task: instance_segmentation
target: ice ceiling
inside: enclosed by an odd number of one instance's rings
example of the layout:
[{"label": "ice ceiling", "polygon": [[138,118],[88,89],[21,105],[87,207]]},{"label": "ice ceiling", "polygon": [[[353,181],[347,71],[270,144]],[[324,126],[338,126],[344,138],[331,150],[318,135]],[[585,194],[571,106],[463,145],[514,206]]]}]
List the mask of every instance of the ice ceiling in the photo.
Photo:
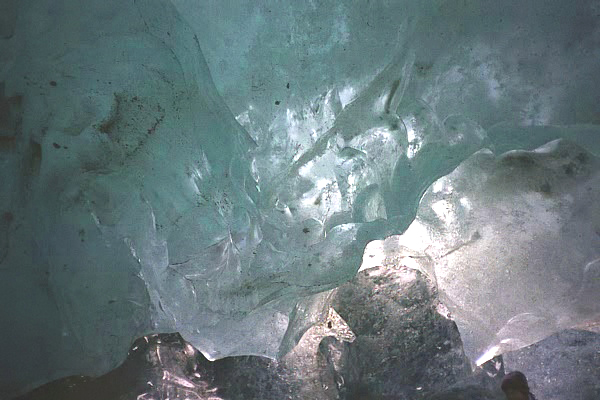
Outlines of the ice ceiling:
[{"label": "ice ceiling", "polygon": [[436,280],[442,302],[458,324],[469,357],[476,360],[533,343],[557,331],[596,318],[600,312],[600,90],[600,8],[596,2],[480,1],[233,2],[178,0],[33,0],[0,2],[0,274],[2,382],[6,387],[73,374],[99,374],[121,362],[133,338],[152,332],[179,332],[211,359],[244,354],[278,357],[291,349],[307,329],[327,312],[329,291],[353,277],[361,265],[397,262],[422,270]]}]

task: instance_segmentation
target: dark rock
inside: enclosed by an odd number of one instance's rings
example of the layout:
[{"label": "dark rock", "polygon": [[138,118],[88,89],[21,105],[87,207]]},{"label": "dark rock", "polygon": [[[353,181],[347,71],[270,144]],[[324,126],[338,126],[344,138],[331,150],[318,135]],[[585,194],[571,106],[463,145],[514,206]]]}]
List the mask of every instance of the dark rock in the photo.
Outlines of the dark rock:
[{"label": "dark rock", "polygon": [[211,384],[214,379],[210,363],[177,333],[151,335],[137,339],[132,346],[125,361],[120,366],[106,374],[98,377],[72,376],[56,380],[40,387],[14,400],[113,400],[162,398],[167,397],[177,398],[206,399],[215,394],[216,390]]},{"label": "dark rock", "polygon": [[495,393],[486,388],[474,385],[469,385],[462,387],[454,387],[435,394],[427,398],[427,400],[503,400],[505,396],[500,396],[497,392]]},{"label": "dark rock", "polygon": [[337,372],[343,377],[344,389],[348,399],[362,398],[367,395],[371,399],[417,399],[445,388],[470,375],[471,371],[470,363],[463,353],[462,344],[456,325],[437,312],[437,296],[433,283],[422,274],[414,270],[403,267],[376,267],[362,272],[352,281],[340,287],[333,301],[333,306],[346,321],[357,337],[356,341],[347,345],[347,353]]},{"label": "dark rock", "polygon": [[[354,338],[340,327],[340,317],[331,311],[328,320],[310,329],[296,348],[279,361],[253,356],[231,357],[211,362],[177,334],[159,334],[142,337],[134,342],[124,363],[109,373],[99,377],[79,376],[65,377],[42,386],[15,400],[123,400],[127,399],[172,398],[239,400],[255,399],[268,400],[299,399],[338,400],[378,399],[413,400],[503,400],[504,396],[499,388],[505,369],[503,357],[498,356],[473,371],[470,362],[464,355],[459,334],[455,324],[437,312],[439,306],[434,285],[427,277],[416,271],[401,267],[378,267],[361,272],[354,280],[340,287],[333,297],[333,304],[357,336],[353,343],[346,342]],[[550,400],[559,399],[590,400],[600,398],[600,386],[597,381],[597,372],[600,365],[600,333],[570,330],[552,336],[537,344],[504,356],[507,370],[521,370],[527,375],[532,391],[541,399]]]},{"label": "dark rock", "polygon": [[587,400],[600,399],[600,382],[599,378],[600,364],[600,333],[578,330],[566,330],[555,334],[533,345],[504,355],[505,364],[508,371],[519,370],[526,375],[532,392],[538,399],[551,400],[567,399],[574,400]]},{"label": "dark rock", "polygon": [[293,399],[292,394],[298,391],[298,384],[288,370],[283,366],[275,361],[263,357],[251,356],[231,357],[214,361],[214,384],[219,388],[218,393],[223,399],[233,400],[260,399],[268,400],[273,399]]}]

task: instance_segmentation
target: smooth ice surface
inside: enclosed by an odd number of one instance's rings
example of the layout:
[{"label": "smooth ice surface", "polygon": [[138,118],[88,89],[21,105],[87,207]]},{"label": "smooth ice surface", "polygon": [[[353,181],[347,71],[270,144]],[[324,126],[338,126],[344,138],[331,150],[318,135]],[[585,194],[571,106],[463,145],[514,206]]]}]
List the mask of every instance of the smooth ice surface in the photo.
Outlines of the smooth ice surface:
[{"label": "smooth ice surface", "polygon": [[[196,37],[168,1],[139,0],[132,2],[39,1],[10,3],[19,15],[13,31],[6,35],[7,60],[3,67],[3,88],[2,289],[3,312],[2,371],[7,393],[23,385],[74,373],[98,374],[119,363],[133,337],[155,331],[178,331],[211,359],[240,354],[254,354],[274,357],[287,353],[309,327],[326,316],[328,291],[351,278],[359,267],[365,243],[383,230],[368,223],[383,216],[381,180],[392,173],[393,164],[376,163],[372,156],[384,145],[393,152],[401,138],[385,130],[383,144],[362,128],[347,136],[356,149],[343,145],[339,129],[326,134],[313,154],[293,162],[285,174],[260,187],[260,181],[271,177],[258,173],[257,145],[233,117],[215,90]],[[386,95],[381,82],[365,98]],[[272,172],[281,172],[282,158],[272,166]],[[336,184],[336,174],[353,183]],[[40,359],[35,370],[28,366],[29,360]],[[337,106],[331,113],[340,113],[339,99],[332,97]]]},{"label": "smooth ice surface", "polygon": [[[597,1],[470,1],[351,1],[295,2],[159,0],[116,1],[70,0],[0,0],[0,296],[2,329],[0,344],[2,393],[12,393],[26,385],[74,373],[101,374],[120,362],[134,337],[157,331],[178,331],[211,359],[236,354],[280,356],[288,352],[312,324],[322,321],[328,308],[329,290],[352,278],[359,267],[366,242],[404,232],[414,219],[426,188],[484,147],[499,154],[516,149],[530,150],[563,137],[598,155],[600,36]],[[493,343],[502,318],[511,319],[507,310],[489,327],[471,315],[460,316],[461,334],[469,339],[472,358]],[[535,213],[575,186],[559,186],[527,199]],[[597,210],[575,202],[560,209],[577,221],[596,221]],[[522,255],[527,252],[500,232],[483,254],[497,260],[507,251],[491,246],[503,241],[515,245],[509,251]],[[549,268],[548,276],[555,274],[554,254],[536,250],[536,268]],[[459,217],[445,233],[459,237],[473,222]],[[598,246],[589,236],[573,244],[588,243],[577,262],[587,261]],[[594,285],[577,292],[583,306],[597,299]],[[466,293],[472,275],[465,274],[451,282],[454,289]],[[528,230],[544,233],[546,220],[533,215]],[[506,186],[519,196],[520,175],[508,174]],[[523,173],[536,182],[547,172],[534,169]],[[532,246],[550,246],[543,238],[530,236]],[[525,268],[517,273],[526,281],[538,282]],[[509,202],[507,213],[521,211],[522,204]],[[432,211],[450,219],[441,202]],[[481,282],[497,279],[480,268]],[[465,324],[487,327],[470,334]],[[576,267],[593,276],[596,266]],[[580,227],[562,222],[578,236]],[[439,233],[440,247],[451,240]],[[382,255],[365,258],[365,266]],[[475,259],[475,269],[486,265]]]},{"label": "smooth ice surface", "polygon": [[397,259],[408,266],[419,269],[435,277],[440,293],[440,299],[448,308],[459,327],[467,355],[479,364],[499,354],[532,344],[558,331],[594,320],[600,312],[598,268],[600,261],[600,160],[585,150],[567,141],[557,140],[531,151],[510,151],[497,157],[487,149],[473,155],[450,174],[436,181],[423,196],[416,219],[402,235],[370,243],[374,250],[377,246],[389,257]]},{"label": "smooth ice surface", "polygon": [[[92,2],[85,8],[79,1],[22,3],[16,37],[22,46],[9,74],[6,91],[22,96],[22,121],[15,151],[29,163],[15,189],[23,191],[22,197],[9,203],[11,224],[27,229],[13,246],[36,248],[28,265],[35,265],[62,322],[60,336],[68,354],[75,342],[90,360],[72,361],[94,372],[119,359],[132,337],[151,331],[179,331],[212,359],[237,354],[279,355],[281,343],[289,349],[314,319],[325,307],[321,293],[352,277],[358,268],[365,239],[357,241],[358,225],[347,222],[329,225],[326,236],[321,222],[306,214],[293,215],[280,199],[273,208],[269,202],[259,211],[260,194],[248,152],[256,144],[237,123],[215,90],[196,38],[168,2],[138,0],[131,3]],[[16,274],[22,255],[9,250],[5,274]]]}]

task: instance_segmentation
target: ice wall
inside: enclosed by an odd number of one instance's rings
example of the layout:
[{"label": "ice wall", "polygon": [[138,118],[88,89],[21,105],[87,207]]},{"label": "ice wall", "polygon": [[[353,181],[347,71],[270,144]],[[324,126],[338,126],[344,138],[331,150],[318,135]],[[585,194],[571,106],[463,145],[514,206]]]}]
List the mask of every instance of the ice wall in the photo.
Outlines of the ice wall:
[{"label": "ice wall", "polygon": [[[380,167],[377,185],[362,192],[369,210],[354,213],[385,218],[388,233],[403,231],[411,222],[423,192],[438,177],[446,173],[479,149],[488,148],[501,160],[505,152],[516,149],[533,150],[559,137],[576,143],[592,155],[600,154],[600,132],[598,128],[598,84],[600,31],[596,17],[599,8],[594,1],[560,2],[477,1],[385,2],[325,2],[279,6],[263,2],[257,8],[246,3],[234,6],[199,8],[193,0],[175,0],[176,5],[200,36],[212,38],[203,44],[214,78],[226,101],[268,157],[257,157],[257,167],[268,185],[280,172],[270,167],[279,161],[281,169],[288,170],[289,159],[300,165],[305,154],[316,155],[323,136],[331,138],[341,129],[345,155],[357,148]],[[574,303],[585,281],[584,272],[591,273],[598,246],[594,231],[571,221],[571,233],[564,232],[565,255],[575,250],[566,243],[581,234],[589,247],[569,265],[569,282],[561,312],[536,320],[555,328],[542,329],[542,336],[582,318],[595,318],[591,309],[582,317]],[[507,320],[540,305],[514,292],[516,288],[504,281],[497,291],[515,299],[505,311],[499,302],[493,309],[492,323],[457,313],[451,314],[460,321],[469,356],[475,361],[502,339],[493,339]],[[391,133],[400,139],[400,145],[363,150],[353,134],[370,130],[371,137]],[[491,296],[482,260],[476,260],[455,284],[462,288],[469,277],[483,276],[479,289]],[[539,270],[558,268],[553,254],[538,250],[518,253],[526,258],[539,257]],[[550,273],[541,275],[537,284],[547,296],[554,297],[552,279],[563,279]],[[514,188],[504,195],[518,199],[531,189],[518,185],[518,176],[507,175]],[[323,184],[344,183],[344,176],[359,181],[363,174],[330,175]],[[587,221],[597,220],[592,197],[582,209]],[[496,242],[508,242],[515,237],[508,228],[495,233]],[[453,228],[429,234],[436,239],[463,225],[460,215]],[[308,163],[299,173],[307,177],[318,166]],[[546,179],[539,168],[524,172],[540,180]],[[379,249],[373,259],[368,257],[364,266],[381,262]],[[237,38],[239,22],[244,19],[246,36]],[[541,245],[539,236],[522,238],[523,242]],[[527,228],[532,232],[542,228],[537,221]],[[590,295],[588,306],[600,300],[596,295]],[[386,165],[394,164],[392,175],[386,175]],[[506,206],[519,212],[519,201]],[[524,271],[523,281],[537,280]],[[501,250],[491,245],[487,255]],[[515,268],[522,269],[527,263],[521,260]],[[515,335],[509,348],[521,340]],[[431,204],[421,203],[423,213]],[[559,180],[559,188],[569,180]],[[471,333],[465,326],[476,326]]]},{"label": "ice wall", "polygon": [[[290,350],[303,333],[327,311],[328,291],[351,278],[359,267],[364,245],[382,229],[367,223],[378,218],[361,205],[361,217],[354,217],[352,204],[360,193],[342,196],[338,187],[321,181],[333,173],[348,174],[340,165],[357,155],[326,144],[339,133],[329,133],[321,148],[261,190],[258,170],[251,151],[257,144],[235,120],[215,89],[196,38],[169,1],[141,0],[130,2],[31,1],[6,3],[15,16],[3,37],[2,90],[2,286],[2,314],[3,394],[31,384],[74,373],[99,374],[118,364],[134,337],[154,331],[178,331],[211,359],[240,354],[253,354],[275,357]],[[365,176],[352,190],[378,183],[375,161],[347,162]],[[299,177],[297,171],[314,157],[320,164],[308,179]],[[381,145],[360,131],[353,134],[362,149]],[[323,209],[343,215],[328,222],[322,216]],[[386,143],[395,147],[400,139],[390,135]],[[387,175],[391,166],[382,164]]]},{"label": "ice wall", "polygon": [[[297,264],[278,265],[278,272],[261,262],[279,252],[262,239],[262,219],[255,204],[257,191],[246,152],[255,144],[233,118],[215,90],[195,37],[168,2],[138,0],[134,2],[14,2],[18,20],[5,46],[14,53],[3,66],[4,77],[2,203],[2,297],[3,306],[2,375],[9,385],[75,373],[99,373],[117,364],[134,337],[153,331],[181,331],[210,357],[244,353],[276,356],[289,323],[303,319],[293,317],[301,296],[335,286],[337,281],[353,275],[357,262],[335,269],[315,262],[315,278],[324,289],[311,290],[311,277],[292,285]],[[319,244],[324,261],[353,244],[351,227]],[[307,308],[315,303],[312,298],[301,303]],[[290,331],[304,329],[300,321]],[[260,268],[250,268],[254,258]],[[35,359],[37,368],[27,367]]]},{"label": "ice wall", "polygon": [[580,325],[597,317],[599,309],[600,211],[598,200],[600,185],[600,166],[598,159],[579,147],[558,139],[532,151],[511,151],[497,157],[487,150],[477,152],[450,174],[436,181],[423,196],[416,219],[402,235],[370,243],[372,253],[385,252],[386,256],[436,277],[441,299],[459,326],[467,355],[480,364],[499,354],[527,346],[563,329]]},{"label": "ice wall", "polygon": [[[599,244],[593,233],[597,217],[596,155],[600,154],[598,95],[600,33],[595,2],[494,1],[302,2],[198,2],[189,0],[79,1],[28,0],[0,2],[0,291],[2,331],[2,390],[9,392],[28,384],[74,373],[102,373],[122,360],[132,339],[145,333],[178,331],[211,359],[238,354],[277,356],[286,353],[327,308],[329,291],[354,276],[368,242],[404,232],[414,222],[431,226],[413,253],[429,257],[427,266],[415,265],[436,278],[459,326],[471,358],[510,337],[516,347],[594,314],[597,297],[593,281]],[[448,227],[439,221],[454,214],[432,205],[439,186],[456,178],[469,182],[455,190],[473,200],[472,218],[459,214]],[[501,334],[507,320],[524,313],[541,315],[542,333],[527,337]],[[516,275],[539,288],[537,300],[518,294],[500,272],[509,252],[519,262],[511,263]],[[514,149],[532,150],[558,138],[569,139],[534,152],[492,157]],[[537,217],[548,204],[558,221],[551,229]],[[406,248],[395,247],[366,258],[365,266]],[[508,220],[488,215],[501,197]],[[523,238],[507,227],[524,221],[529,222]],[[576,166],[570,178],[560,169],[571,162]],[[474,246],[459,249],[444,256],[458,245],[473,239]],[[502,185],[478,178],[504,176]],[[483,303],[495,312],[482,320]],[[448,205],[461,199],[446,191]],[[431,242],[437,253],[418,247]],[[589,162],[579,170],[581,152]],[[511,242],[510,252],[497,244]],[[538,311],[556,305],[557,312]],[[498,192],[498,200],[485,195]]]}]

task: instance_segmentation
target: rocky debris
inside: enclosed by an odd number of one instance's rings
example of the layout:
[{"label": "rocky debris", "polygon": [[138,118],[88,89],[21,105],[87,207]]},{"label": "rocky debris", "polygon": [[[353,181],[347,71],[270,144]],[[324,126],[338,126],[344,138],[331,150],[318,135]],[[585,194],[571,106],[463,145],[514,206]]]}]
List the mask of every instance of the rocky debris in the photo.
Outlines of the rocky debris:
[{"label": "rocky debris", "polygon": [[333,306],[346,321],[357,337],[354,342],[344,344],[328,342],[323,344],[342,383],[340,390],[348,399],[368,398],[373,399],[416,399],[425,398],[472,376],[471,364],[464,354],[459,333],[455,323],[438,312],[440,307],[435,286],[423,273],[402,266],[388,265],[362,270],[355,279],[339,288],[333,300]]},{"label": "rocky debris", "polygon": [[52,381],[14,400],[119,400],[131,399],[142,400],[170,398],[185,398],[197,400],[209,399],[214,400],[220,399],[215,395],[216,389],[211,384],[213,373],[206,359],[177,333],[149,335],[138,339],[133,343],[126,359],[121,365],[108,373],[99,377],[79,376],[72,376]]},{"label": "rocky debris", "polygon": [[256,356],[230,357],[211,362],[176,333],[151,335],[135,340],[123,365],[100,377],[74,376],[60,379],[41,387],[15,400],[106,400],[184,398],[199,400],[281,400],[285,399],[352,400],[364,399],[375,400],[504,400],[499,384],[506,370],[521,370],[527,375],[533,392],[541,399],[556,400],[565,398],[587,400],[599,398],[600,388],[595,371],[600,367],[599,334],[587,331],[563,331],[527,348],[496,357],[474,370],[464,354],[460,337],[455,323],[440,313],[444,308],[438,303],[435,285],[424,274],[408,268],[396,266],[381,266],[361,271],[354,280],[339,287],[332,297],[333,308],[329,310],[328,318],[307,331],[296,347],[279,361]]},{"label": "rocky debris", "polygon": [[568,399],[575,400],[585,400],[600,399],[600,382],[599,378],[600,364],[600,333],[578,330],[565,330],[551,336],[542,341],[528,347],[504,355],[505,364],[508,371],[517,370],[522,371],[527,377],[532,391],[539,399],[550,400]]}]

